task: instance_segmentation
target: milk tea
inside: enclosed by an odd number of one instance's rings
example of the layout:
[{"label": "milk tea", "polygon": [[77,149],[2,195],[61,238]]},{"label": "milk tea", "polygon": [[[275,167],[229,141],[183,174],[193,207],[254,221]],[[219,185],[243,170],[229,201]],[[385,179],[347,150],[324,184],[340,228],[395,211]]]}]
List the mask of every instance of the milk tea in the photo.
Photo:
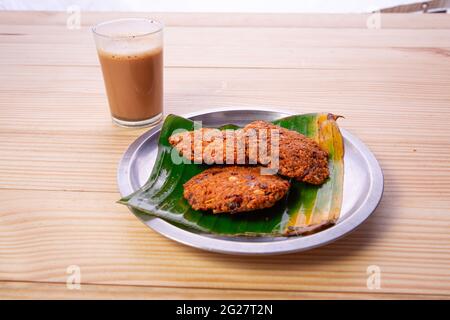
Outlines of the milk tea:
[{"label": "milk tea", "polygon": [[131,54],[116,54],[99,50],[99,56],[111,112],[113,117],[119,120],[126,121],[142,121],[156,116],[162,113],[163,109],[163,53],[162,48]]}]

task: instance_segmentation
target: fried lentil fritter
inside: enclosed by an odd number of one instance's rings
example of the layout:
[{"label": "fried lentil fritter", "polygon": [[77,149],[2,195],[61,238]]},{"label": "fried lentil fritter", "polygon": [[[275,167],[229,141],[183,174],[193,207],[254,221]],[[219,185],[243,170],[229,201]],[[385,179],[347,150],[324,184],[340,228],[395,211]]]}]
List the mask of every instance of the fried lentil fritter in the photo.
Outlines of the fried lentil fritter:
[{"label": "fried lentil fritter", "polygon": [[193,177],[189,181],[184,184],[184,196],[194,210],[212,210],[213,213],[221,213],[225,212],[234,213],[254,210],[272,207],[274,204],[285,196],[290,186],[289,182],[276,175],[261,175],[261,167],[241,166],[224,166],[220,167],[212,167]]},{"label": "fried lentil fritter", "polygon": [[210,128],[203,128],[193,131],[186,131],[171,135],[168,142],[177,149],[182,156],[196,163],[217,164],[245,164],[245,140],[240,138],[240,134],[234,130],[221,130]]},{"label": "fried lentil fritter", "polygon": [[[279,135],[279,174],[291,178],[316,185],[322,184],[329,176],[328,159],[328,153],[322,149],[315,141],[297,132],[280,127],[264,121],[255,121],[245,126],[243,130],[249,133],[251,129],[256,131],[258,142],[258,147],[266,143],[270,156],[271,139],[270,130],[278,129]],[[270,158],[266,160],[258,158],[259,163],[270,166],[271,162]]]},{"label": "fried lentil fritter", "polygon": [[[169,138],[169,143],[177,149],[181,155],[198,163],[217,164],[259,164],[278,169],[278,173],[284,176],[316,185],[322,184],[329,177],[328,160],[328,153],[322,149],[315,141],[297,132],[280,127],[264,121],[254,121],[242,129],[222,131],[215,129],[209,129],[205,128],[193,131],[180,133],[173,135]],[[271,146],[271,129],[279,133],[279,164],[273,163]],[[259,148],[267,148],[266,157],[260,155]]]}]

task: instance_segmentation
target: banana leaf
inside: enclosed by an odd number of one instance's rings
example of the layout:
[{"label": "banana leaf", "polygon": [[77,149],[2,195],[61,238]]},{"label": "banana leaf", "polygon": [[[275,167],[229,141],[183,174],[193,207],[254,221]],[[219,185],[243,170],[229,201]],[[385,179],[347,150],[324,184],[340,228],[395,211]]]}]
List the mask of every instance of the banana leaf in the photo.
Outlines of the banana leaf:
[{"label": "banana leaf", "polygon": [[[175,152],[167,140],[175,129],[194,130],[194,123],[187,119],[174,115],[167,116],[160,133],[158,155],[152,172],[146,184],[134,193],[118,201],[128,206],[137,214],[147,214],[161,218],[180,227],[200,232],[229,236],[281,236],[304,235],[313,233],[333,225],[339,217],[342,200],[344,172],[344,149],[343,140],[336,122],[337,117],[331,114],[321,113],[290,116],[272,122],[282,127],[299,132],[317,141],[321,147],[329,152],[329,161],[330,177],[322,186],[315,186],[292,180],[290,189],[287,196],[271,208],[244,213],[228,214],[214,214],[210,212],[193,210],[183,197],[183,184],[195,175],[209,167],[201,164],[187,163],[174,164],[170,153]],[[218,129],[235,129],[238,127],[231,124]]]}]

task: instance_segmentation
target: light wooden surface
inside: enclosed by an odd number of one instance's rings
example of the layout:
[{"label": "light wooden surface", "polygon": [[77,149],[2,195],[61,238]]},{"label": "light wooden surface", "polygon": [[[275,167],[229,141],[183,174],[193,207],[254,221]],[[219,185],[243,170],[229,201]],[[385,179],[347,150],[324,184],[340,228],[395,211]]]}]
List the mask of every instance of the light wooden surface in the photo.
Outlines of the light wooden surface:
[{"label": "light wooden surface", "polygon": [[[82,29],[66,30],[67,14],[0,12],[0,298],[285,298],[289,299],[316,298],[450,298],[450,95],[450,15],[381,15],[381,29],[367,29],[367,15],[169,14],[152,15],[166,22],[165,79],[165,112],[181,114],[202,109],[233,106],[280,108],[300,113],[322,111],[345,115],[339,124],[361,138],[377,156],[385,173],[385,195],[379,207],[370,219],[352,234],[330,245],[307,252],[273,257],[236,257],[199,251],[168,240],[144,226],[124,207],[115,203],[119,196],[115,180],[118,160],[128,145],[145,130],[127,130],[111,125],[103,84],[89,25],[107,19],[130,14],[82,13]],[[81,268],[81,290],[66,289],[67,269],[72,264]],[[373,264],[381,268],[381,289],[367,289],[367,268]]]}]

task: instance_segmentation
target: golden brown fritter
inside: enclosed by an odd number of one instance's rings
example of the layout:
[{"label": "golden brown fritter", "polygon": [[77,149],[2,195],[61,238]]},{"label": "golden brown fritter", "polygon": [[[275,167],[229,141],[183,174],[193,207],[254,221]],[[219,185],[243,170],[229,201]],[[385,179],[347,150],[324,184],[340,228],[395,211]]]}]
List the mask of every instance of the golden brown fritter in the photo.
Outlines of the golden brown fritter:
[{"label": "golden brown fritter", "polygon": [[234,130],[221,130],[209,128],[202,128],[194,131],[186,131],[174,134],[169,137],[169,143],[177,149],[182,156],[196,163],[217,164],[245,164],[245,140],[239,137],[243,132],[237,132]]},{"label": "golden brown fritter", "polygon": [[[258,164],[277,169],[279,174],[296,180],[318,185],[323,183],[329,177],[328,160],[328,153],[322,149],[315,141],[297,132],[280,127],[264,121],[255,121],[247,125],[243,129],[222,131],[215,129],[209,129],[205,128],[173,135],[169,138],[169,143],[177,149],[181,155],[198,163],[217,164]],[[272,132],[278,133],[278,156],[279,160],[276,164],[276,153],[272,153],[271,147],[272,139]],[[260,152],[261,148],[268,152]]]},{"label": "golden brown fritter", "polygon": [[184,184],[184,196],[194,210],[210,210],[214,213],[228,212],[232,213],[248,211],[272,207],[274,204],[285,196],[290,186],[289,182],[276,175],[261,175],[261,167],[239,166],[223,166],[221,167],[212,167],[193,177],[189,181]]},{"label": "golden brown fritter", "polygon": [[[279,134],[279,174],[301,181],[317,185],[322,183],[329,177],[328,160],[328,153],[322,149],[315,141],[297,132],[280,127],[264,121],[255,121],[243,127],[248,135],[251,129],[255,130],[258,139],[257,146],[266,145],[270,156],[271,139],[270,130],[278,130]],[[271,160],[258,158],[257,162],[271,167]]]}]

